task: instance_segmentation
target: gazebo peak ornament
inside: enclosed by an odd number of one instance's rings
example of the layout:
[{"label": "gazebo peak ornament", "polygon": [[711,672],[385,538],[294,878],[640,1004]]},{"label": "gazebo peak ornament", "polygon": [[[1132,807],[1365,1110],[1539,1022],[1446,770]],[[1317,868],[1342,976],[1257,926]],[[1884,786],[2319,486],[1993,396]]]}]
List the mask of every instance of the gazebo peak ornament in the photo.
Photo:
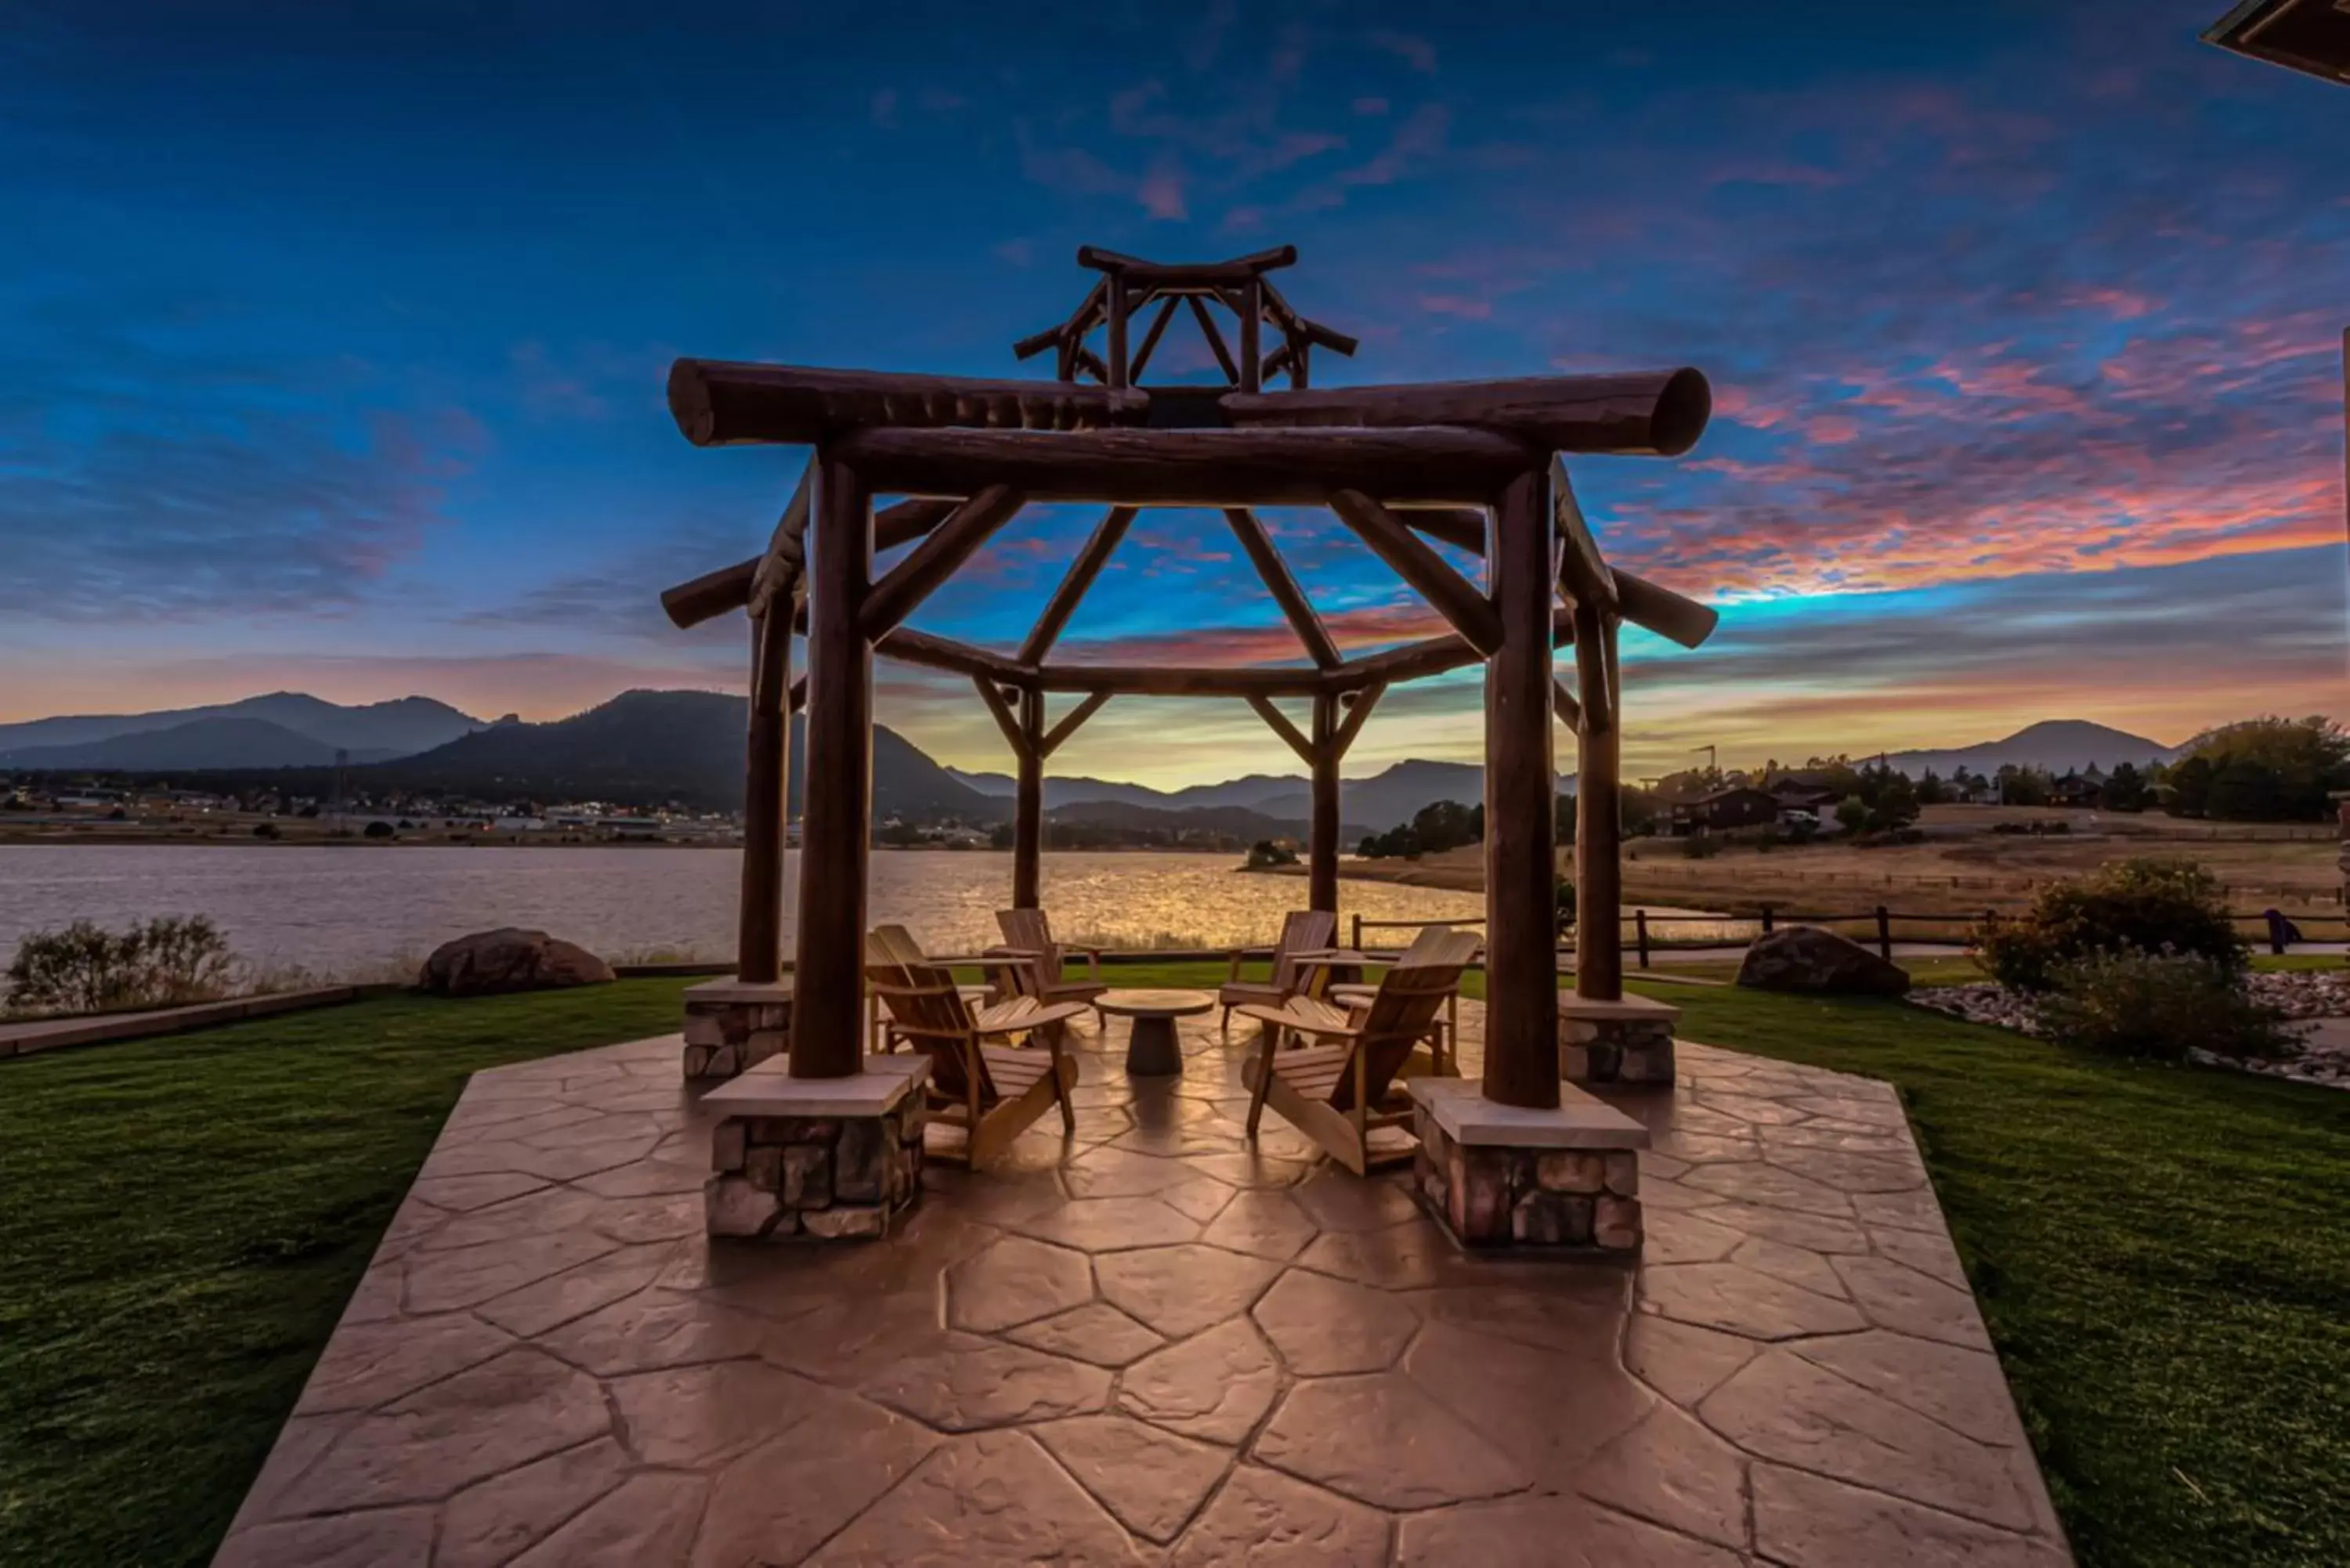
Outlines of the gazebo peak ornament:
[{"label": "gazebo peak ornament", "polygon": [[[1555,941],[1554,713],[1575,731],[1581,799],[1576,836],[1578,998],[1623,1009],[1617,799],[1620,741],[1617,627],[1625,619],[1695,648],[1717,619],[1707,607],[1606,562],[1577,506],[1562,453],[1678,455],[1692,447],[1710,417],[1711,389],[1695,369],[1425,384],[1311,387],[1313,351],[1351,354],[1355,340],[1296,314],[1266,275],[1295,260],[1292,248],[1199,265],[1150,263],[1087,247],[1078,261],[1102,276],[1067,320],[1014,346],[1022,358],[1055,353],[1056,379],[983,379],[680,358],[668,379],[672,416],[695,445],[810,444],[816,451],[764,554],[669,590],[663,603],[681,627],[742,607],[752,611],[754,644],[740,981],[778,982],[786,713],[801,698],[789,679],[789,631],[805,619],[806,745],[789,1069],[794,1079],[855,1076],[863,1054],[862,954],[870,818],[871,657],[875,652],[969,677],[1019,759],[1013,901],[1036,905],[1043,761],[1105,702],[1119,695],[1223,696],[1249,701],[1313,771],[1309,903],[1336,909],[1340,761],[1388,685],[1482,662],[1485,668],[1486,1099],[1536,1111],[1559,1106],[1561,1008]],[[1218,508],[1298,638],[1307,663],[1251,668],[1097,666],[1054,658],[1058,635],[1142,506]],[[1099,502],[1108,507],[1017,650],[992,650],[912,628],[909,617],[1029,502]],[[1325,504],[1451,625],[1447,635],[1352,658],[1337,648],[1252,508]],[[1229,385],[1151,388],[1141,379],[1176,313],[1191,311]],[[1484,558],[1485,582],[1471,581],[1430,546],[1431,539]],[[1573,684],[1554,679],[1554,646],[1575,645]],[[1044,701],[1056,691],[1082,701],[1049,723]],[[1275,705],[1284,697],[1311,704],[1304,728]],[[1224,343],[1216,315],[1237,318],[1239,353]],[[875,553],[903,546],[906,554],[876,576]]]}]

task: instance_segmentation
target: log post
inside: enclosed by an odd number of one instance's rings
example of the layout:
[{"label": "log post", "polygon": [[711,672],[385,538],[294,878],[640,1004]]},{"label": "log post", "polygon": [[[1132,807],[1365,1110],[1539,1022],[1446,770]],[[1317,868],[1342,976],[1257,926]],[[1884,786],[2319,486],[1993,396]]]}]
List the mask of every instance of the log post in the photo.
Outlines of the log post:
[{"label": "log post", "polygon": [[1536,467],[1509,483],[1495,504],[1490,566],[1493,608],[1502,634],[1485,671],[1485,831],[1487,1036],[1482,1093],[1494,1103],[1540,1110],[1558,1106],[1560,1067],[1554,873],[1555,830],[1553,757],[1552,539],[1544,472]]},{"label": "log post", "polygon": [[863,969],[871,788],[871,647],[859,626],[871,568],[870,495],[862,477],[826,448],[818,449],[817,508],[808,576],[809,628],[800,891],[790,1073],[795,1079],[852,1076],[860,1070],[864,1046]]},{"label": "log post", "polygon": [[1043,692],[1033,686],[1022,690],[1017,712],[1023,741],[1018,747],[1014,821],[1014,908],[1026,909],[1041,909],[1041,855],[1043,830]]},{"label": "log post", "polygon": [[1263,286],[1260,278],[1253,275],[1242,286],[1239,306],[1240,372],[1237,383],[1239,390],[1246,394],[1256,394],[1262,389],[1262,359],[1260,348],[1263,309]]},{"label": "log post", "polygon": [[1312,745],[1309,849],[1309,909],[1336,913],[1338,895],[1337,860],[1341,830],[1339,763],[1343,754],[1336,694],[1325,692],[1314,698],[1310,737]]},{"label": "log post", "polygon": [[753,652],[746,757],[744,819],[736,975],[743,982],[772,983],[779,980],[789,749],[791,602],[780,595],[768,614],[751,618]]},{"label": "log post", "polygon": [[1617,631],[1612,619],[1596,607],[1577,606],[1574,612],[1582,722],[1578,732],[1578,799],[1576,815],[1575,871],[1577,896],[1576,996],[1590,1000],[1617,1001],[1622,998],[1620,823],[1620,731],[1610,698],[1609,670]]}]

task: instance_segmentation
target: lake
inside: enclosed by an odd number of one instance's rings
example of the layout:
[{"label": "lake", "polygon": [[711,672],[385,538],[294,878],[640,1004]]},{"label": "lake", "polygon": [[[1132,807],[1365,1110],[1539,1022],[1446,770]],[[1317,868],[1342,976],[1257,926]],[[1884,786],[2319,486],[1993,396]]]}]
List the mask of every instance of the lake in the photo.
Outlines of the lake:
[{"label": "lake", "polygon": [[[372,976],[417,961],[442,940],[504,924],[544,929],[608,957],[682,956],[731,960],[740,858],[732,848],[374,846],[0,846],[0,963],[25,933],[86,918],[109,929],[159,915],[209,915],[247,961],[328,976]],[[1064,939],[1121,947],[1261,945],[1276,935],[1283,912],[1305,903],[1303,878],[1235,872],[1232,854],[1048,853],[1043,858],[1044,900]],[[874,851],[870,860],[870,919],[904,923],[932,950],[966,950],[998,940],[993,912],[1008,902],[1012,869],[1008,852]],[[1342,919],[1465,919],[1482,915],[1482,895],[1351,880],[1341,883]],[[795,872],[786,872],[787,898],[796,890]]]}]

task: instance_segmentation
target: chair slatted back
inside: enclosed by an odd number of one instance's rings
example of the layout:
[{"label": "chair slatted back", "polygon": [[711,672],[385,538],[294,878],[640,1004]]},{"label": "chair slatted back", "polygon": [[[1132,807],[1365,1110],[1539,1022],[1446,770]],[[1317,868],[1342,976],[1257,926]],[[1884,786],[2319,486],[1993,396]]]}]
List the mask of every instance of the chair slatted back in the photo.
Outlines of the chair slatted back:
[{"label": "chair slatted back", "polygon": [[878,926],[868,936],[867,945],[868,979],[902,1035],[932,1060],[931,1083],[937,1090],[957,1099],[966,1099],[975,1077],[983,1105],[993,1103],[999,1095],[978,1049],[975,1023],[950,970],[931,962],[903,926]]},{"label": "chair slatted back", "polygon": [[996,919],[1008,947],[1038,954],[1034,978],[1040,992],[1061,980],[1063,972],[1060,950],[1051,935],[1048,918],[1043,909],[1019,909],[996,911]]},{"label": "chair slatted back", "polygon": [[[1374,1106],[1385,1096],[1393,1081],[1458,989],[1462,971],[1477,949],[1476,936],[1432,927],[1423,931],[1395,966],[1386,971],[1361,1026],[1356,1047],[1364,1056],[1367,1100]],[[1332,1105],[1342,1111],[1354,1107],[1354,1075],[1350,1071],[1333,1087]]]},{"label": "chair slatted back", "polygon": [[1336,913],[1325,910],[1303,910],[1287,913],[1273,958],[1272,981],[1285,992],[1297,990],[1300,977],[1296,954],[1328,949],[1336,943]]}]

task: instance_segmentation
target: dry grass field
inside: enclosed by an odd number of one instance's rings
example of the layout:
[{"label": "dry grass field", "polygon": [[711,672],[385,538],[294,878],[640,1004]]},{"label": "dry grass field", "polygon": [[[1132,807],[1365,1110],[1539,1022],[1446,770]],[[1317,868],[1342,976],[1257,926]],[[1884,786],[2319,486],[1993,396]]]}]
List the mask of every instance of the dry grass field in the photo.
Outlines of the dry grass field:
[{"label": "dry grass field", "polygon": [[[1642,838],[1627,843],[1626,891],[1634,901],[1752,914],[1767,904],[1784,911],[1861,913],[1881,904],[1904,913],[1966,917],[2019,909],[2044,884],[2074,877],[2109,861],[2148,855],[2193,857],[2226,884],[2235,907],[2251,911],[2273,906],[2297,917],[2343,915],[2339,845],[2330,825],[2211,825],[2161,816],[2057,809],[1944,805],[1927,808],[1919,824],[1929,836],[1918,845],[1860,848],[1835,841],[1803,847],[1731,846],[1707,859],[1690,858],[1680,839]],[[1482,886],[1481,851],[1472,847],[1412,861],[1346,862],[1346,874],[1429,886],[1474,889]],[[2033,821],[2064,822],[2067,831],[2037,835],[1994,832],[1997,826]]]}]

